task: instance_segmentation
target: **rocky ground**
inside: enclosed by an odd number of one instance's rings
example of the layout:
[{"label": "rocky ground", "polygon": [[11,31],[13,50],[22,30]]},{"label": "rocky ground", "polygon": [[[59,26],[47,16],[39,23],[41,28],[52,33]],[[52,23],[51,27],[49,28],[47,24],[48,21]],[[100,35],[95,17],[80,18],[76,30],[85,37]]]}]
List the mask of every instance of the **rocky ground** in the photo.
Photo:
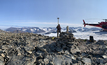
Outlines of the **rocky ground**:
[{"label": "rocky ground", "polygon": [[0,33],[0,65],[107,65],[107,42],[106,40],[102,40],[91,42],[89,40],[83,39],[76,39],[74,38],[72,33],[68,33],[62,32],[60,36],[60,38],[50,37],[36,34],[28,33],[8,33],[4,32],[6,33]]}]

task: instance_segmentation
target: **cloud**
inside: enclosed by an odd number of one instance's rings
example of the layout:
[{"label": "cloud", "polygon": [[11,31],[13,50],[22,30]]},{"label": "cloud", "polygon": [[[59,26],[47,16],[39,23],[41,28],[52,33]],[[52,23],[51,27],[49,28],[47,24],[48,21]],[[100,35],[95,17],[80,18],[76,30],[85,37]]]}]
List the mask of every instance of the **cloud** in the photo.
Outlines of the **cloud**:
[{"label": "cloud", "polygon": [[[9,28],[9,26],[12,27],[53,27],[57,26],[58,23],[56,22],[44,22],[30,21],[25,21],[21,20],[23,21],[19,21],[9,22],[5,24],[6,27],[6,24]],[[73,27],[84,26],[82,24],[78,24],[68,23],[62,23],[64,22],[60,23],[61,27],[67,27],[65,26]],[[2,23],[1,25],[3,25]]]},{"label": "cloud", "polygon": [[[55,26],[59,23],[55,22],[21,22],[21,24],[24,24],[35,25],[39,24],[44,25],[55,25]],[[60,23],[61,26],[74,26],[72,27],[82,26],[82,24],[78,24],[68,23]]]},{"label": "cloud", "polygon": [[82,24],[78,24],[66,23],[59,23],[62,25],[66,26],[75,27],[82,26]]}]

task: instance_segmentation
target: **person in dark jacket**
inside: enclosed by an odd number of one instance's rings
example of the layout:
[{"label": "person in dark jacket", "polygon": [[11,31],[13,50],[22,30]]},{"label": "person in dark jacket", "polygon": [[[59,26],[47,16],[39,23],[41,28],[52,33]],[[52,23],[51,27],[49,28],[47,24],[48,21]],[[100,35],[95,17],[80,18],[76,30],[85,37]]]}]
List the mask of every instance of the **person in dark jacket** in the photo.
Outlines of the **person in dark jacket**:
[{"label": "person in dark jacket", "polygon": [[61,28],[59,23],[56,28],[57,28],[57,37],[59,37],[59,33],[61,33]]}]

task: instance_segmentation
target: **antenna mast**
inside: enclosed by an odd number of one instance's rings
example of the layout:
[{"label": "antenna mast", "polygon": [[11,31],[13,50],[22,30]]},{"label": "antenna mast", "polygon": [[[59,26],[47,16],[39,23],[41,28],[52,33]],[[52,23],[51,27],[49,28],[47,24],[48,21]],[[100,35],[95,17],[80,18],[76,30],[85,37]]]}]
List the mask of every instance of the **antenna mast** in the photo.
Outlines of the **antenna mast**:
[{"label": "antenna mast", "polygon": [[57,18],[58,20],[58,25],[59,23],[59,17]]}]

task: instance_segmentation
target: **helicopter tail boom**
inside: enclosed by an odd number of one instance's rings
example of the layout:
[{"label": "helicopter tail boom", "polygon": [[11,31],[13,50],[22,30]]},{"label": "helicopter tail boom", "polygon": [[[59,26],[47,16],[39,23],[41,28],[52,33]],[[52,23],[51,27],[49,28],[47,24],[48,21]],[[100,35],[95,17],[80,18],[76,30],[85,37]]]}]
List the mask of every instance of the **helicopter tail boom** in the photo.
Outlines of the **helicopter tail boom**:
[{"label": "helicopter tail boom", "polygon": [[84,20],[83,19],[84,28],[86,25]]},{"label": "helicopter tail boom", "polygon": [[102,27],[98,24],[91,24],[85,23],[84,19],[83,21],[84,27],[87,25],[99,27]]}]

